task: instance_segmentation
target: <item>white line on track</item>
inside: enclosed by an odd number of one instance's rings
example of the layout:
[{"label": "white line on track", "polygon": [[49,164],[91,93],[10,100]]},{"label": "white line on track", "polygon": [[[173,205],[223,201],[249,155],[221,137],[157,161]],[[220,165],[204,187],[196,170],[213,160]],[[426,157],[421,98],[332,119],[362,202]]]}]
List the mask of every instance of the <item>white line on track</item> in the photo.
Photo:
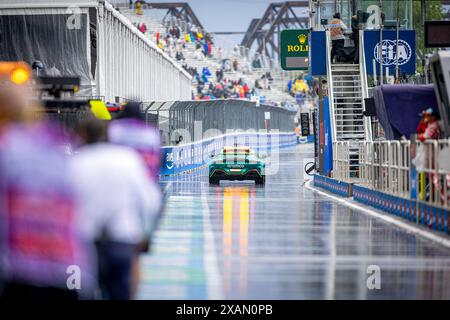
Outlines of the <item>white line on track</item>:
[{"label": "white line on track", "polygon": [[340,203],[371,216],[374,217],[401,228],[411,233],[422,237],[450,248],[450,240],[446,238],[430,232],[405,222],[401,221],[397,218],[392,217],[386,214],[379,213],[366,207],[362,205],[357,204],[345,199],[330,194],[311,186],[312,180],[310,180],[305,183],[305,188],[332,199]]},{"label": "white line on track", "polygon": [[207,299],[212,300],[224,300],[222,277],[219,271],[218,262],[215,247],[215,241],[210,220],[209,208],[207,200],[207,191],[203,185],[201,191],[201,196],[203,220],[204,244],[204,254],[203,258],[206,276],[207,294]]}]

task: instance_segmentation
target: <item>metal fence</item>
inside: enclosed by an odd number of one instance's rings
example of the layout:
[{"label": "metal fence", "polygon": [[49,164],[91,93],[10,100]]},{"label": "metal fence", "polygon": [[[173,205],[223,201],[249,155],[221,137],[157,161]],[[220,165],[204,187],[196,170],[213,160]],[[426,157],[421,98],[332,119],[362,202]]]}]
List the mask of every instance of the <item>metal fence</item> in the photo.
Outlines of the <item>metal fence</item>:
[{"label": "metal fence", "polygon": [[[352,182],[358,185],[387,194],[407,199],[415,199],[419,202],[439,208],[450,209],[450,139],[443,140],[429,140],[422,142],[418,141],[413,145],[410,140],[400,141],[389,141],[359,142],[359,174],[353,177],[350,175],[351,167],[349,142],[333,143],[333,178],[348,182]],[[411,154],[415,155],[411,159]]]},{"label": "metal fence", "polygon": [[177,144],[180,136],[184,137],[182,143],[187,143],[224,134],[231,130],[241,130],[245,131],[252,130],[277,130],[280,132],[292,132],[294,129],[294,121],[295,113],[282,108],[261,105],[257,107],[256,103],[243,100],[212,100],[210,101],[188,101],[166,102],[157,102],[147,103],[143,105],[144,118],[148,124],[152,124],[159,127],[163,136],[163,141],[165,145],[172,145]]},{"label": "metal fence", "polygon": [[342,142],[333,142],[333,178],[344,181],[350,181],[350,147],[349,142],[345,142],[341,141]]},{"label": "metal fence", "polygon": [[376,190],[382,191],[397,196],[409,198],[411,185],[409,176],[410,170],[410,141],[378,141],[376,142],[361,142],[359,145],[359,154],[360,174],[357,183],[363,186]]},{"label": "metal fence", "polygon": [[417,173],[416,185],[417,183],[417,196],[419,201],[431,204],[438,207],[450,208],[450,140],[432,140],[431,141],[419,142],[416,147],[416,155],[413,160]]}]

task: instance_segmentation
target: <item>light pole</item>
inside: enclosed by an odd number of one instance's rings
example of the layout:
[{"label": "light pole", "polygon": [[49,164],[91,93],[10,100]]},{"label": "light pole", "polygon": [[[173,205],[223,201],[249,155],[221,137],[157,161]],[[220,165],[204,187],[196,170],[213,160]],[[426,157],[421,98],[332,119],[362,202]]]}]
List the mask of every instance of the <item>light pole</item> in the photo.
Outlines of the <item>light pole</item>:
[{"label": "light pole", "polygon": [[397,82],[399,78],[399,37],[400,19],[399,14],[400,8],[400,4],[399,0],[397,0],[397,4],[396,23],[396,56],[395,75],[395,81]]},{"label": "light pole", "polygon": [[383,50],[382,46],[382,42],[383,36],[382,38],[383,25],[383,21],[382,16],[383,18],[382,9],[382,0],[379,0],[379,8],[380,6],[379,15],[379,24],[380,22],[379,29],[379,48],[378,52],[379,60],[379,80],[380,78],[379,84],[382,85],[383,83],[383,59],[382,50]]}]

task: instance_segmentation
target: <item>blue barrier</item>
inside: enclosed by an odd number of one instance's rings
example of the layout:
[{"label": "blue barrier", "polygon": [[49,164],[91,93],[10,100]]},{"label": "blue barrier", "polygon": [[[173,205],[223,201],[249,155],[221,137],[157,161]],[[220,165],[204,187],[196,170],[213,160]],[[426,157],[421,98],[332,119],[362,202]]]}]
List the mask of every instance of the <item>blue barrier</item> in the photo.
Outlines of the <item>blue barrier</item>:
[{"label": "blue barrier", "polygon": [[353,185],[353,196],[354,200],[387,212],[414,223],[417,223],[425,226],[433,230],[448,234],[449,211],[441,208],[434,207],[424,203],[418,202],[414,199],[408,199],[390,195],[379,191],[373,190],[356,185]]},{"label": "blue barrier", "polygon": [[190,172],[208,164],[211,160],[223,147],[236,145],[243,146],[247,146],[258,152],[271,152],[273,148],[281,148],[291,146],[298,144],[297,136],[293,133],[237,133],[233,134],[223,135],[193,143],[178,146],[162,147],[162,163],[161,176],[180,174],[184,172]]},{"label": "blue barrier", "polygon": [[336,194],[345,197],[351,197],[352,195],[352,184],[341,181],[331,178],[323,176],[316,174],[313,181],[315,186],[319,187]]}]

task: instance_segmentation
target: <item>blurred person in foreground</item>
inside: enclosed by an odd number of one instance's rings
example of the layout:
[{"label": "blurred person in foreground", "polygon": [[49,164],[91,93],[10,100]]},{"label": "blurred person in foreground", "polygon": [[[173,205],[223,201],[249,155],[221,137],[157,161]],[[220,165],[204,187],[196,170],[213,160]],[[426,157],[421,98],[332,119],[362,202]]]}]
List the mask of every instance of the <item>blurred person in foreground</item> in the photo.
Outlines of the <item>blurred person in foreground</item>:
[{"label": "blurred person in foreground", "polygon": [[60,151],[61,138],[54,125],[33,120],[35,113],[41,111],[31,77],[31,69],[24,63],[0,63],[0,298],[4,300],[68,300],[93,297],[95,286],[95,275],[89,243],[82,236],[78,226],[79,211],[70,175],[68,171],[68,158]]},{"label": "blurred person in foreground", "polygon": [[134,149],[140,154],[146,165],[148,174],[151,180],[157,182],[160,171],[161,163],[161,138],[159,130],[153,126],[146,124],[141,118],[141,104],[137,102],[128,102],[124,107],[124,109],[114,121],[109,124],[108,133],[108,138],[111,143],[113,143],[130,147]]},{"label": "blurred person in foreground", "polygon": [[[110,122],[108,128],[108,138],[109,142],[120,145],[129,147],[133,149],[140,155],[146,166],[147,175],[151,183],[156,184],[159,182],[159,177],[161,166],[161,134],[158,128],[151,125],[147,125],[141,118],[141,103],[137,102],[129,102],[125,105],[123,110],[116,119]],[[150,248],[151,237],[157,226],[162,214],[162,209],[156,213],[153,222],[152,229],[148,231],[147,241],[142,248],[143,252],[148,252]],[[156,191],[162,196],[161,189],[157,187]]]},{"label": "blurred person in foreground", "polygon": [[148,178],[146,167],[140,156],[131,148],[108,143],[107,127],[105,122],[92,118],[85,121],[78,126],[77,131],[84,145],[79,149],[79,153],[73,158],[72,172],[76,178],[77,194],[82,199],[83,229],[88,237],[96,243],[99,268],[99,281],[104,299],[125,300],[134,298],[139,280],[139,255],[146,242],[149,232],[153,229],[154,217],[159,213],[162,201],[158,185]]}]

